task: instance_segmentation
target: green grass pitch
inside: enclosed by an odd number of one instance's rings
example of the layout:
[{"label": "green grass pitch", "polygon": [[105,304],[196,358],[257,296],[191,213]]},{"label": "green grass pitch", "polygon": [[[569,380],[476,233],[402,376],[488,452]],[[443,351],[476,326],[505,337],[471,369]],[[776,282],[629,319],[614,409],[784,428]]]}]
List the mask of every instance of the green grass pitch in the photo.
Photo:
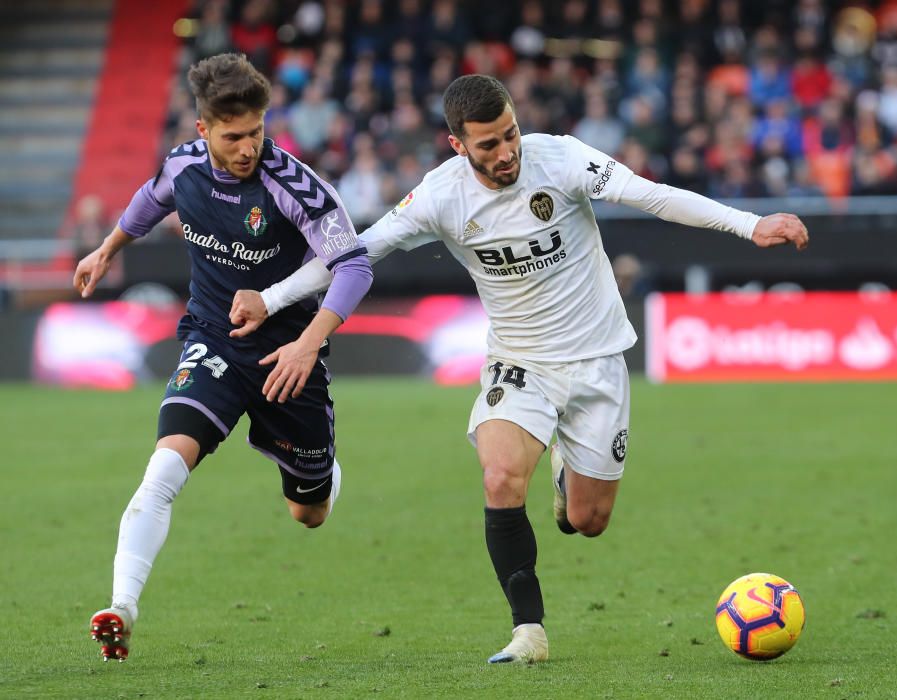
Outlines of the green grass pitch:
[{"label": "green grass pitch", "polygon": [[[897,619],[897,395],[894,384],[655,386],[634,380],[628,465],[610,529],[598,539],[564,536],[553,526],[547,459],[539,465],[527,505],[539,542],[539,572],[546,604],[551,661],[537,666],[488,666],[484,661],[510,638],[510,618],[484,549],[479,467],[463,433],[475,388],[439,388],[423,381],[337,379],[332,389],[337,405],[338,454],[344,469],[343,492],[331,521],[309,532],[288,518],[275,467],[245,444],[245,420],[218,452],[201,465],[175,503],[171,532],[145,590],[129,661],[103,665],[86,629],[89,615],[107,604],[119,517],[142,475],[153,444],[160,385],[117,395],[0,385],[3,409],[0,598],[0,696],[11,698],[859,698],[894,698]],[[796,585],[806,604],[808,623],[796,648],[775,662],[757,663],[741,660],[721,645],[713,623],[716,598],[732,579],[752,571],[776,572]]]}]

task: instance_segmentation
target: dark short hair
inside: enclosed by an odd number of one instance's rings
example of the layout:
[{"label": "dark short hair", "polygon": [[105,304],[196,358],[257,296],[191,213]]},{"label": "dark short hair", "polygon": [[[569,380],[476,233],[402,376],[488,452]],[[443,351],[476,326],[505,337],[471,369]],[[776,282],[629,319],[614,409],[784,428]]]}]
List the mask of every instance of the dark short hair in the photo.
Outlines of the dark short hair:
[{"label": "dark short hair", "polygon": [[191,67],[188,74],[188,81],[192,92],[196,99],[196,107],[201,119],[216,121],[235,116],[241,116],[249,112],[261,112],[267,109],[270,101],[271,85],[267,78],[250,63],[244,54],[226,53],[206,58]]},{"label": "dark short hair", "polygon": [[443,98],[445,118],[452,135],[460,138],[464,135],[464,122],[491,122],[499,118],[509,104],[514,110],[513,102],[505,86],[494,77],[477,74],[458,77],[447,87]]}]

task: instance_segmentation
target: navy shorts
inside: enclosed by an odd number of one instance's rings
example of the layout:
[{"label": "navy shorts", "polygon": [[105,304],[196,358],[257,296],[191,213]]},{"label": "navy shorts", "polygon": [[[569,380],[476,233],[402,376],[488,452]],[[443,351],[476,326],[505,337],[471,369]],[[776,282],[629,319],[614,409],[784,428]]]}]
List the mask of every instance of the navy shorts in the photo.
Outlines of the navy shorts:
[{"label": "navy shorts", "polygon": [[185,344],[179,363],[167,385],[159,416],[158,438],[176,434],[185,434],[195,438],[200,444],[200,458],[216,449],[218,444],[228,436],[244,413],[250,417],[248,444],[279,465],[282,477],[284,496],[299,503],[320,503],[329,496],[334,454],[334,422],[333,403],[328,391],[330,376],[326,367],[319,358],[298,398],[290,398],[284,403],[268,402],[261,390],[273,365],[259,366],[256,358],[241,360],[230,345],[216,336],[193,330]]}]

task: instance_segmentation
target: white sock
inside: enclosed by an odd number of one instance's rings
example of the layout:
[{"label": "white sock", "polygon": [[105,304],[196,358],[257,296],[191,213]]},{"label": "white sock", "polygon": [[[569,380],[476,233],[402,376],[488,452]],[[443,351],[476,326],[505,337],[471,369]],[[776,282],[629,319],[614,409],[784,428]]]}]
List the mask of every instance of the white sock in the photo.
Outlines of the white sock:
[{"label": "white sock", "polygon": [[184,485],[189,475],[189,470],[178,452],[167,448],[160,448],[151,456],[143,480],[128,505],[121,519],[117,551],[115,556],[112,603],[113,607],[127,607],[135,617],[137,604],[155,559],[165,540],[169,529],[172,502]]},{"label": "white sock", "polygon": [[328,509],[328,516],[331,514],[336,500],[337,500],[340,491],[341,481],[341,469],[339,463],[334,459],[332,478],[332,485]]}]

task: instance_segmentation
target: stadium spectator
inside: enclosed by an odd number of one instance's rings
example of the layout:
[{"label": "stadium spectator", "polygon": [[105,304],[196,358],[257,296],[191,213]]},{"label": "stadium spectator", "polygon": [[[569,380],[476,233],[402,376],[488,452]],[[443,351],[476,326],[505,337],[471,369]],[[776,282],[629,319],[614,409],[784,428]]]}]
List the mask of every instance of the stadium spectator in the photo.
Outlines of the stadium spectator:
[{"label": "stadium spectator", "polygon": [[427,39],[426,51],[431,58],[435,58],[444,48],[455,52],[458,47],[463,47],[471,37],[470,26],[461,8],[452,0],[433,0],[430,14],[424,35]]},{"label": "stadium spectator", "polygon": [[387,203],[399,201],[400,198],[412,190],[415,185],[421,180],[425,173],[433,164],[440,159],[434,158],[427,160],[423,160],[414,155],[404,155],[399,157],[396,167],[396,192],[391,196],[384,195],[384,199]]},{"label": "stadium spectator", "polygon": [[671,186],[698,192],[706,191],[707,185],[706,173],[698,153],[690,147],[684,145],[679,147],[673,152],[670,167],[670,171],[666,179]]},{"label": "stadium spectator", "polygon": [[580,75],[573,60],[567,56],[558,56],[552,58],[548,66],[548,73],[544,80],[536,89],[540,97],[540,102],[544,105],[548,118],[555,129],[569,128],[572,123],[571,115],[581,113],[582,107],[582,95]]},{"label": "stadium spectator", "polygon": [[708,84],[721,91],[728,97],[740,96],[748,94],[750,87],[750,74],[740,56],[728,56],[726,61],[715,66],[709,70],[707,77]]},{"label": "stadium spectator", "polygon": [[811,113],[829,94],[832,82],[832,77],[830,72],[817,56],[811,53],[802,54],[796,61],[792,73],[792,93],[795,101],[805,114]]},{"label": "stadium spectator", "polygon": [[253,65],[265,75],[270,75],[278,60],[279,46],[276,31],[270,19],[273,12],[270,0],[247,0],[241,11],[239,21],[234,24],[231,37],[233,45],[236,50],[245,54]]},{"label": "stadium spectator", "polygon": [[386,62],[392,37],[392,31],[385,21],[383,9],[383,3],[379,0],[361,0],[359,4],[357,19],[351,26],[348,35],[348,50],[351,58],[357,59],[363,56],[371,58],[376,71],[382,75],[387,69]]},{"label": "stadium spectator", "polygon": [[290,131],[296,142],[304,152],[319,153],[326,140],[329,125],[339,111],[339,107],[336,101],[327,97],[324,86],[317,82],[311,82],[306,87],[300,100],[289,109],[288,118]]},{"label": "stadium spectator", "polygon": [[289,99],[293,100],[298,98],[311,78],[315,62],[313,52],[307,49],[285,49],[281,54],[281,59],[275,70],[276,86],[284,88]]},{"label": "stadium spectator", "polygon": [[669,80],[666,70],[661,64],[658,53],[654,48],[643,48],[636,54],[634,64],[625,79],[625,94],[634,99],[640,99],[650,103],[651,108],[659,117],[663,115],[666,108]]},{"label": "stadium spectator", "polygon": [[346,208],[354,222],[371,222],[379,218],[385,206],[383,199],[382,183],[384,174],[381,170],[373,145],[370,141],[358,139],[356,143],[356,154],[349,169],[340,179],[337,186],[346,204]]},{"label": "stadium spectator", "polygon": [[326,172],[331,178],[335,178],[348,170],[352,144],[351,123],[345,114],[340,113],[335,116],[329,125],[327,133],[327,137],[322,153],[317,159],[322,173]]},{"label": "stadium spectator", "polygon": [[587,38],[591,35],[590,28],[586,22],[588,11],[587,3],[582,0],[563,0],[560,4],[560,11],[553,13],[553,19],[548,30],[551,37],[555,40],[569,40],[564,42],[564,46],[572,47],[579,43],[575,40]]},{"label": "stadium spectator", "polygon": [[730,120],[717,122],[711,143],[705,153],[705,162],[711,174],[717,173],[725,167],[729,162],[736,161],[747,163],[752,161],[754,153],[751,143],[740,131],[737,124]]},{"label": "stadium spectator", "polygon": [[797,30],[807,32],[815,46],[821,46],[825,40],[824,32],[828,14],[823,0],[798,0],[794,8],[793,17]]},{"label": "stadium spectator", "polygon": [[739,159],[732,159],[725,163],[721,172],[711,178],[708,189],[708,195],[716,199],[731,199],[752,198],[760,196],[762,192],[761,188],[747,162]]},{"label": "stadium spectator", "polygon": [[884,66],[881,73],[881,82],[880,97],[878,103],[878,117],[883,125],[889,129],[892,133],[897,133],[897,64]]},{"label": "stadium spectator", "polygon": [[784,197],[788,195],[789,178],[789,166],[787,161],[780,156],[775,156],[765,160],[761,170],[761,177],[762,193],[765,196],[778,197]]},{"label": "stadium spectator", "polygon": [[765,50],[757,59],[754,65],[750,70],[750,81],[749,92],[752,102],[759,108],[765,108],[771,101],[789,99],[791,92],[790,75],[788,70],[782,63],[777,53],[772,50]]},{"label": "stadium spectator", "polygon": [[231,27],[227,17],[227,0],[209,0],[203,6],[199,20],[199,27],[192,42],[193,54],[193,61],[198,61],[220,53],[229,52],[233,46],[231,40]]},{"label": "stadium spectator", "polygon": [[744,56],[747,48],[747,40],[741,15],[741,5],[740,0],[720,0],[718,8],[718,19],[713,32],[714,45],[720,58],[724,60]]},{"label": "stadium spectator", "polygon": [[[748,98],[745,96],[741,97],[735,97],[730,100],[727,106],[726,115],[726,120],[732,124],[734,131],[738,134],[739,138],[745,141],[752,141],[757,129],[758,121],[752,106]],[[798,134],[798,139],[800,126],[797,122]]]},{"label": "stadium spectator", "polygon": [[429,163],[432,159],[434,130],[429,127],[424,120],[422,112],[410,93],[402,93],[397,98],[396,103],[390,116],[389,125],[383,135],[380,146],[380,152],[383,156],[387,147],[390,152],[388,162],[392,168],[401,156],[410,155],[423,162]]},{"label": "stadium spectator", "polygon": [[802,135],[800,122],[789,113],[789,102],[785,99],[771,99],[766,103],[763,116],[757,120],[752,137],[753,145],[756,150],[768,149],[770,141],[777,143],[776,153],[781,152],[790,159],[800,156],[803,150]]},{"label": "stadium spectator", "polygon": [[586,99],[585,115],[577,122],[572,131],[574,136],[588,145],[598,150],[611,154],[617,153],[623,141],[625,134],[624,125],[620,120],[610,115],[606,99],[599,91],[593,91]]},{"label": "stadium spectator", "polygon": [[657,154],[665,152],[669,134],[665,126],[665,121],[661,118],[662,106],[658,104],[646,94],[639,94],[626,101],[622,108],[622,113],[627,123],[626,130],[626,138],[637,142],[646,148],[650,154]]},{"label": "stadium spectator", "polygon": [[606,41],[623,41],[625,33],[625,15],[621,0],[602,0],[598,4],[596,22],[595,20],[596,35],[600,38]]},{"label": "stadium spectator", "polygon": [[831,41],[833,52],[831,63],[833,70],[850,83],[854,90],[862,89],[873,74],[870,52],[875,40],[876,25],[874,16],[865,8],[858,6],[849,6],[839,10],[832,20],[833,25]]},{"label": "stadium spectator", "polygon": [[713,31],[708,0],[682,0],[679,4],[679,20],[675,29],[675,35],[678,40],[678,47],[680,51],[686,51],[698,57],[702,64],[710,60],[711,54]]},{"label": "stadium spectator", "polygon": [[808,156],[812,157],[824,151],[838,154],[847,158],[854,142],[853,128],[846,116],[844,104],[835,98],[828,98],[821,105],[817,115],[808,118],[803,124],[803,147]]},{"label": "stadium spectator", "polygon": [[854,106],[855,118],[854,132],[857,148],[868,153],[874,153],[888,150],[892,141],[892,132],[878,120],[878,109],[880,97],[876,91],[866,90],[857,95]]},{"label": "stadium spectator", "polygon": [[[246,0],[242,2],[207,0],[201,4],[191,51],[213,51],[233,36],[243,49],[263,55],[254,59],[287,93],[289,107],[300,113],[309,108],[313,148],[296,131],[303,128],[292,121],[293,134],[311,165],[326,157],[328,168],[338,160],[322,143],[322,124],[341,116],[349,120],[348,142],[369,135],[379,140],[391,130],[397,100],[410,92],[430,127],[441,129],[441,95],[452,78],[467,72],[487,72],[504,77],[517,102],[519,123],[525,131],[570,131],[589,128],[593,138],[600,138],[589,111],[601,108],[590,96],[599,91],[604,100],[608,130],[623,121],[633,138],[643,143],[654,169],[661,173],[685,141],[716,133],[723,121],[736,120],[752,151],[738,154],[747,159],[752,181],[765,181],[767,160],[783,156],[788,161],[802,157],[793,144],[806,141],[805,128],[813,129],[829,97],[849,107],[862,89],[880,93],[877,121],[890,133],[897,132],[897,5],[885,1],[874,11],[850,5],[833,13],[823,0],[799,0],[793,4],[754,4],[738,0],[687,0],[671,5],[654,0],[625,4],[618,0],[596,2],[532,0],[503,4],[484,14],[473,5],[449,0],[359,0],[356,4],[332,0]],[[377,152],[383,174],[394,174],[399,160],[389,146]],[[723,165],[701,147],[688,146],[720,173]],[[825,172],[812,156],[811,177],[823,177]],[[167,143],[172,143],[177,117],[169,118]],[[789,102],[787,119],[778,116],[782,99]],[[795,185],[798,170],[789,165],[786,177]],[[191,110],[173,99],[172,112]],[[285,23],[279,34],[274,31],[276,21]]]},{"label": "stadium spectator", "polygon": [[892,134],[877,119],[879,97],[877,92],[867,90],[858,95],[855,104],[855,118],[854,123],[855,147],[853,152],[851,194],[856,195],[885,195],[893,193],[897,184],[897,162],[892,144]]},{"label": "stadium spectator", "polygon": [[850,192],[855,195],[885,195],[893,192],[894,184],[894,161],[884,152],[870,152],[858,150],[854,157],[852,165],[852,180]]},{"label": "stadium spectator", "polygon": [[108,232],[109,223],[102,198],[93,194],[88,194],[80,198],[75,206],[74,223],[74,239],[79,250],[91,251],[98,247]]},{"label": "stadium spectator", "polygon": [[546,39],[545,32],[545,12],[541,0],[526,0],[522,3],[520,24],[512,32],[509,37],[510,46],[520,58],[537,58],[543,54]]},{"label": "stadium spectator", "polygon": [[892,0],[886,0],[879,8],[876,18],[877,22],[877,36],[871,52],[872,57],[878,65],[897,65],[897,3]]},{"label": "stadium spectator", "polygon": [[794,198],[811,197],[821,197],[825,195],[821,187],[818,186],[812,177],[809,165],[805,160],[800,160],[792,165],[786,196]]},{"label": "stadium spectator", "polygon": [[294,155],[298,158],[304,157],[304,151],[295,140],[290,129],[287,115],[282,113],[274,113],[266,116],[266,133],[278,147]]},{"label": "stadium spectator", "polygon": [[422,0],[398,0],[398,17],[392,22],[395,36],[407,39],[413,43],[415,52],[416,61],[423,62],[423,55],[425,51],[425,44],[427,25],[427,15]]},{"label": "stadium spectator", "polygon": [[624,300],[643,298],[652,291],[651,281],[642,264],[634,254],[624,253],[615,257],[612,263],[613,274],[619,293]]}]

